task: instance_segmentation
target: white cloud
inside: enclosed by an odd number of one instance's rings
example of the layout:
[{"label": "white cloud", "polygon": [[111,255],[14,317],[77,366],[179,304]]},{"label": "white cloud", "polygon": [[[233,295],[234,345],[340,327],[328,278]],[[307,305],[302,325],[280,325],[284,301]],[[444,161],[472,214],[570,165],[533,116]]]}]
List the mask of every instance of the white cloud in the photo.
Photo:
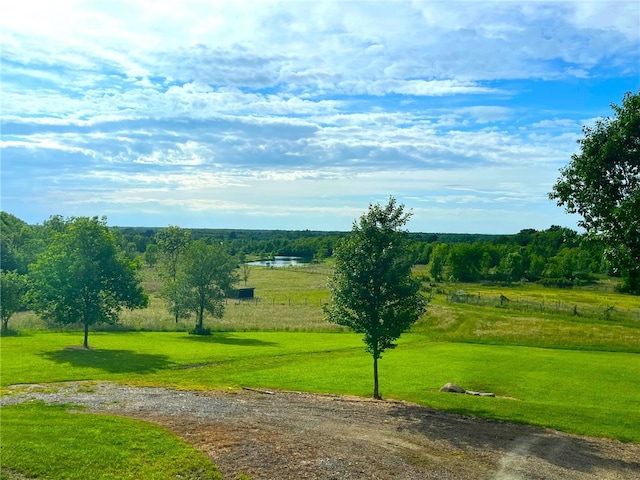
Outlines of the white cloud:
[{"label": "white cloud", "polygon": [[[599,81],[626,79],[636,69],[640,47],[637,24],[640,8],[636,2],[603,3],[567,2],[467,2],[453,5],[434,2],[224,2],[183,1],[170,5],[149,0],[101,2],[64,0],[55,3],[24,0],[4,10],[0,22],[3,117],[3,197],[33,215],[31,205],[19,202],[20,194],[38,195],[43,204],[121,212],[176,212],[177,218],[189,218],[189,211],[208,212],[240,211],[256,219],[258,212],[303,220],[306,214],[330,223],[332,215],[354,214],[355,203],[392,194],[419,201],[424,213],[439,204],[469,220],[470,212],[486,212],[508,204],[527,209],[543,205],[557,170],[575,150],[581,125],[609,107],[593,105],[587,96],[568,108],[564,98],[554,98],[554,86],[569,80],[587,91],[599,88]],[[529,98],[541,84],[546,90],[534,102]]]}]

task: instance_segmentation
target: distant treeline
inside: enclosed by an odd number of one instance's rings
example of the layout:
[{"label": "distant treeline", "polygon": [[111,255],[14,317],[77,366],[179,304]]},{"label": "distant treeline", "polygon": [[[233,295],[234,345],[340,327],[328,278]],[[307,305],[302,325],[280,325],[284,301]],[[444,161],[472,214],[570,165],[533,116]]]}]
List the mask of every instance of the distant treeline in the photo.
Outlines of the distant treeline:
[{"label": "distant treeline", "polygon": [[[570,286],[591,282],[596,275],[616,275],[603,259],[603,246],[568,228],[553,226],[545,230],[526,229],[511,235],[454,234],[444,233],[409,233],[415,263],[427,266],[424,281],[457,281],[466,282],[483,281],[512,282],[526,280],[557,286]],[[241,260],[248,258],[270,258],[276,255],[299,256],[311,261],[320,261],[330,257],[337,243],[348,232],[230,229],[189,229],[194,240],[203,239],[210,243],[223,243],[230,254]],[[29,264],[34,262],[39,252],[43,251],[59,217],[53,217],[41,225],[29,225],[12,215],[2,211],[0,259],[2,271],[15,270],[19,273],[27,273]],[[113,227],[118,232],[121,245],[128,255],[150,261],[154,256],[144,254],[155,249],[158,232],[165,228],[128,227]]]}]

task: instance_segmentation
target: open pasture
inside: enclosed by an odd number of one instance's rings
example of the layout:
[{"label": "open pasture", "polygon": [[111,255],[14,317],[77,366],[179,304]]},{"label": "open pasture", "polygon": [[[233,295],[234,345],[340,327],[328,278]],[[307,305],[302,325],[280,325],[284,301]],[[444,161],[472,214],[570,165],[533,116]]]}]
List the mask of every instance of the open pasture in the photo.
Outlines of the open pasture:
[{"label": "open pasture", "polygon": [[[182,389],[205,389],[252,387],[369,396],[371,391],[371,361],[358,335],[346,333],[276,332],[218,332],[208,337],[197,337],[180,332],[124,332],[94,333],[90,352],[67,347],[79,344],[79,333],[35,332],[29,335],[4,338],[2,352],[2,385],[76,380],[108,380],[147,385],[161,385]],[[386,352],[380,364],[382,393],[387,398],[403,399],[444,410],[550,427],[570,432],[640,442],[637,373],[640,369],[640,355],[628,353],[579,351],[511,346],[480,345],[461,343],[433,342],[423,335],[416,333],[403,336],[398,349]],[[483,398],[440,393],[438,388],[449,380],[471,390],[492,391],[498,398]]]},{"label": "open pasture", "polygon": [[[442,410],[549,427],[578,434],[615,438],[623,441],[640,442],[640,386],[637,381],[640,370],[640,322],[632,317],[640,308],[640,298],[592,289],[559,290],[528,285],[505,287],[447,285],[445,289],[458,288],[476,294],[519,298],[526,302],[562,302],[577,305],[579,313],[589,306],[612,306],[614,310],[631,312],[629,318],[621,319],[465,303],[451,303],[444,293],[434,293],[426,315],[399,341],[399,348],[385,353],[380,363],[381,391],[385,398],[403,399]],[[326,265],[303,268],[252,268],[247,286],[254,286],[257,300],[242,302],[228,300],[224,319],[206,319],[214,334],[205,338],[186,334],[190,321],[173,322],[158,294],[158,282],[149,270],[144,271],[152,297],[149,309],[123,313],[121,326],[94,329],[89,336],[90,351],[70,348],[81,344],[80,331],[43,331],[44,323],[28,311],[12,318],[12,327],[23,331],[17,336],[2,338],[1,377],[4,394],[11,394],[7,386],[25,383],[52,383],[71,380],[101,380],[199,390],[249,387],[370,396],[372,389],[371,357],[365,351],[360,337],[323,321],[322,303],[329,300]],[[437,390],[446,382],[454,382],[469,390],[494,392],[496,399],[441,393]]]},{"label": "open pasture", "polygon": [[566,289],[549,288],[536,285],[493,286],[476,284],[448,284],[438,288],[425,315],[412,331],[423,333],[433,340],[502,345],[519,345],[559,349],[594,350],[640,353],[640,297],[620,294],[609,290],[600,291],[593,287]]}]

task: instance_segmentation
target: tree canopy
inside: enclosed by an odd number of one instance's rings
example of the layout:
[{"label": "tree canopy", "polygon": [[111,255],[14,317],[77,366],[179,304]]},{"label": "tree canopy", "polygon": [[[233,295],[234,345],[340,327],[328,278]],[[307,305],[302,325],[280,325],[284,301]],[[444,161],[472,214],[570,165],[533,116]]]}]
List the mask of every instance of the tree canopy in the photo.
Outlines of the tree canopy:
[{"label": "tree canopy", "polygon": [[1,327],[0,331],[6,335],[9,331],[8,323],[11,316],[22,308],[24,304],[24,296],[27,284],[25,276],[19,274],[15,271],[6,271],[2,270],[0,273],[0,311]]},{"label": "tree canopy", "polygon": [[640,295],[640,92],[636,94],[629,92],[624,96],[621,106],[611,104],[615,116],[597,120],[594,127],[583,127],[584,137],[579,140],[580,152],[573,155],[570,163],[560,171],[560,176],[549,196],[570,213],[578,213],[583,219],[578,223],[593,237],[605,244],[605,253],[615,269],[619,270],[623,280],[622,289]]},{"label": "tree canopy", "polygon": [[180,258],[189,245],[191,240],[191,232],[176,226],[170,226],[165,229],[161,230],[156,233],[156,241],[159,249],[162,256],[164,273],[172,280],[176,280]]},{"label": "tree canopy", "polygon": [[402,205],[397,206],[392,196],[386,206],[370,205],[367,213],[354,223],[351,233],[339,243],[334,253],[335,261],[335,270],[329,284],[333,302],[324,308],[328,321],[346,326],[359,333],[363,333],[367,351],[372,354],[374,371],[374,398],[380,398],[378,376],[378,360],[386,349],[395,347],[394,342],[425,312],[426,300],[420,293],[421,283],[412,277],[411,272],[413,264],[406,234],[402,229],[410,217]]},{"label": "tree canopy", "polygon": [[79,217],[66,220],[57,219],[48,248],[40,255],[30,271],[32,284],[30,291],[30,300],[34,310],[45,318],[62,324],[82,323],[84,327],[84,347],[88,348],[88,327],[98,322],[115,323],[122,308],[142,308],[147,306],[148,298],[144,293],[136,275],[137,264],[127,257],[118,245],[115,235],[106,225],[106,219]]},{"label": "tree canopy", "polygon": [[224,311],[224,300],[237,280],[235,259],[225,251],[224,247],[217,244],[208,244],[203,240],[198,240],[190,243],[178,265],[177,277],[173,287],[173,307],[187,313],[194,313],[196,317],[196,324],[194,332],[200,334],[209,332],[204,327],[203,323],[205,312],[216,318],[222,318]]}]

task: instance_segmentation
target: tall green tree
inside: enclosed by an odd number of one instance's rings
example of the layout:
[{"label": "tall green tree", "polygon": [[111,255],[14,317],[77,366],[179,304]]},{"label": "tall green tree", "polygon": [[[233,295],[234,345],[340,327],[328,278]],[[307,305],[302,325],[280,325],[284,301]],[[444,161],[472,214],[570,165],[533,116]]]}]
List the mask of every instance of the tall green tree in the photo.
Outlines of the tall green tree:
[{"label": "tall green tree", "polygon": [[122,308],[143,308],[147,306],[148,298],[144,292],[136,275],[137,263],[127,257],[120,247],[114,234],[106,225],[106,219],[79,217],[63,221],[63,226],[53,236],[47,250],[39,256],[36,263],[31,266],[30,273],[32,284],[29,294],[32,306],[36,312],[45,318],[64,324],[80,322],[84,325],[84,348],[89,348],[88,339],[89,326],[100,322],[115,323]]},{"label": "tall green tree", "polygon": [[6,212],[0,211],[0,269],[4,271],[15,271],[19,274],[27,274],[28,264],[34,261],[37,254],[37,248],[36,239],[32,227],[27,224],[18,218]]},{"label": "tall green tree", "polygon": [[479,280],[481,276],[482,264],[483,256],[484,252],[482,248],[479,244],[459,243],[450,247],[447,263],[449,273],[456,281],[465,282],[471,282]]},{"label": "tall green tree", "polygon": [[521,253],[517,251],[513,251],[506,254],[501,260],[499,264],[499,271],[505,276],[508,281],[519,281],[524,277],[526,268],[525,264],[525,260]]},{"label": "tall green tree", "polygon": [[430,256],[429,272],[434,281],[438,282],[438,281],[442,280],[444,270],[449,253],[449,245],[442,243],[437,243],[433,249]]},{"label": "tall green tree", "polygon": [[0,309],[1,331],[4,335],[9,332],[8,322],[12,315],[20,310],[24,305],[24,296],[26,288],[26,279],[24,275],[20,275],[15,271],[6,271],[2,270],[0,273]]},{"label": "tall green tree", "polygon": [[412,214],[404,213],[404,205],[396,205],[395,198],[391,197],[385,208],[378,204],[369,206],[368,212],[355,222],[349,235],[338,244],[334,252],[335,260],[335,271],[329,282],[332,299],[331,305],[325,306],[326,317],[331,322],[348,327],[359,333],[364,333],[363,339],[367,350],[373,357],[374,388],[373,397],[379,399],[378,362],[385,350],[396,346],[394,342],[425,312],[426,300],[420,292],[421,283],[412,277],[412,256],[406,233],[403,228]]},{"label": "tall green tree", "polygon": [[640,295],[640,92],[636,94],[629,92],[624,97],[621,106],[611,104],[615,116],[598,120],[594,127],[583,127],[584,137],[579,140],[580,152],[573,155],[570,163],[560,171],[560,176],[549,196],[570,213],[578,213],[582,218],[579,223],[590,235],[599,238],[606,247],[606,253],[613,266],[618,269],[623,279],[623,290]]},{"label": "tall green tree", "polygon": [[224,299],[238,280],[236,271],[237,267],[235,259],[220,244],[208,244],[203,240],[199,240],[190,244],[180,263],[176,283],[176,290],[180,296],[181,308],[185,308],[196,315],[195,333],[206,333],[203,323],[205,314],[209,314],[215,318],[222,318],[224,311]]}]

